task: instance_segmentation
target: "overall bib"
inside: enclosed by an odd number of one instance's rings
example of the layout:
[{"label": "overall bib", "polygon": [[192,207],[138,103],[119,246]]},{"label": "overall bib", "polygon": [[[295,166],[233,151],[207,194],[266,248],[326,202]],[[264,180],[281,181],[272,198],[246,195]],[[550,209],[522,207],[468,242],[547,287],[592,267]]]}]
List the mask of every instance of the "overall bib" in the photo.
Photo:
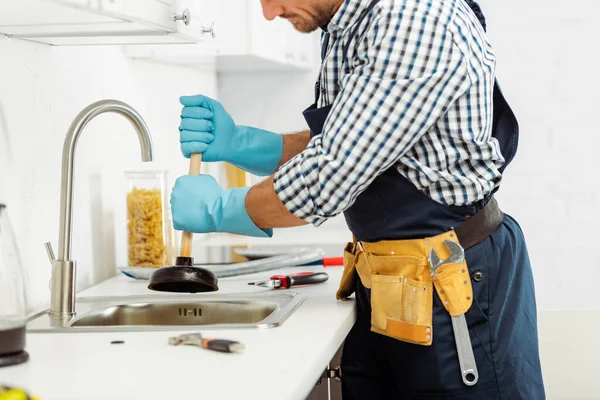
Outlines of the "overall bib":
[{"label": "overall bib", "polygon": [[[437,292],[432,290],[430,321],[433,327],[433,337],[428,345],[420,345],[381,334],[373,326],[371,280],[365,272],[346,277],[347,295],[355,292],[357,307],[357,320],[345,342],[342,361],[342,383],[344,399],[510,399],[541,400],[545,398],[538,348],[536,304],[533,278],[524,237],[520,227],[514,219],[502,212],[497,226],[477,243],[464,246],[468,281],[473,297],[465,314],[479,375],[477,385],[467,387],[462,381],[450,315]],[[467,206],[449,206],[438,203],[419,190],[393,166],[377,177],[344,214],[348,226],[356,240],[346,248],[346,258],[356,257],[359,251],[357,244],[369,245],[371,249],[387,248],[429,238],[447,235],[490,203],[496,204],[492,194],[479,203]],[[505,161],[501,171],[513,160],[518,144],[518,123],[496,81],[493,96],[494,108],[492,134],[498,141]],[[315,103],[303,112],[312,136],[321,134],[331,106],[319,108],[320,82],[316,82]],[[344,49],[343,60],[347,60],[348,47],[362,20],[380,0],[374,0],[359,18]],[[484,25],[483,18],[476,3],[467,1]],[[321,59],[325,58],[329,36],[326,32]],[[415,281],[412,290],[427,289]],[[393,258],[389,256],[387,262],[393,264]],[[369,262],[368,255],[362,265]]]}]

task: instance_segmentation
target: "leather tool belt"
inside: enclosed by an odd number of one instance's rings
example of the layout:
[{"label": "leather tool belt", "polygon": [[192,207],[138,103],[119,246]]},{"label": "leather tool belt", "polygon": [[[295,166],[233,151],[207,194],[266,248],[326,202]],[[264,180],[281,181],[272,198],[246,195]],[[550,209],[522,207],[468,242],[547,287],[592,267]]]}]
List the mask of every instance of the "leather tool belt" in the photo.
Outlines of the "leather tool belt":
[{"label": "leather tool belt", "polygon": [[482,242],[501,224],[504,216],[493,197],[487,204],[474,215],[466,219],[459,227],[439,235],[422,239],[380,241],[371,243],[354,241],[347,244],[344,253],[344,271],[336,297],[340,300],[347,299],[354,291],[355,270],[363,285],[371,290],[371,331],[403,341],[428,346],[432,344],[433,338],[432,316],[433,312],[433,291],[434,287],[449,315],[456,316],[466,313],[471,306],[473,294],[468,266],[465,259],[461,264],[446,263],[432,273],[429,256],[432,249],[444,260],[451,254],[444,241],[449,240],[457,243],[465,250]]}]

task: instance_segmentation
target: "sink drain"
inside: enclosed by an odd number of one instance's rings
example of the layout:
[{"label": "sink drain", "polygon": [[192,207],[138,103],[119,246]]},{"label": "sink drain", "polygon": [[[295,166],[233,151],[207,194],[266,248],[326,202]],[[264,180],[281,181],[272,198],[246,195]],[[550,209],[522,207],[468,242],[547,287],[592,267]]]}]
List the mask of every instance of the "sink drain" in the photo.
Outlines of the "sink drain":
[{"label": "sink drain", "polygon": [[197,317],[201,317],[202,315],[202,309],[200,308],[190,308],[192,309],[185,308],[181,308],[180,306],[179,311],[179,317],[190,317],[192,316]]}]

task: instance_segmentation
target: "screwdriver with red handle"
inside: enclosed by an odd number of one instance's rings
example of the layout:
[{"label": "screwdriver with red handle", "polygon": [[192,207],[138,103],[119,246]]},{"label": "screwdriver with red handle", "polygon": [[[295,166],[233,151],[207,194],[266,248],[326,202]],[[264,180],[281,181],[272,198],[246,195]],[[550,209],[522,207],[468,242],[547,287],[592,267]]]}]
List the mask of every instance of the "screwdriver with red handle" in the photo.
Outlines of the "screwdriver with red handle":
[{"label": "screwdriver with red handle", "polygon": [[271,276],[269,280],[264,280],[247,283],[250,285],[260,286],[277,289],[284,288],[289,288],[293,286],[306,285],[320,283],[324,282],[328,280],[328,274],[324,272],[320,272],[316,273],[312,272],[301,272],[289,275],[277,275]]}]

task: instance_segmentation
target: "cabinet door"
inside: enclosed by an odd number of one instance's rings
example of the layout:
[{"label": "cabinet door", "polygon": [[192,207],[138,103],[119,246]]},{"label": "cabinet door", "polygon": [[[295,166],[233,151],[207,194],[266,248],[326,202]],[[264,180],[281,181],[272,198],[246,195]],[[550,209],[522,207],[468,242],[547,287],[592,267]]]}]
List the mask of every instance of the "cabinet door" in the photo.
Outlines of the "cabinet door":
[{"label": "cabinet door", "polygon": [[0,32],[10,36],[54,45],[148,43],[194,43],[201,34],[201,29],[184,25],[184,21],[176,21],[175,16],[184,12],[177,0],[18,0],[0,0]]},{"label": "cabinet door", "polygon": [[310,34],[302,34],[296,31],[288,21],[280,19],[268,22],[263,15],[259,0],[179,0],[184,8],[189,8],[193,22],[197,26],[208,28],[214,23],[216,27],[216,39],[209,33],[202,34],[196,46],[129,46],[127,52],[131,57],[164,63],[202,68],[215,68],[222,72],[261,71],[277,71],[315,68],[318,63],[318,32]]},{"label": "cabinet door", "polygon": [[[219,32],[219,22],[220,10],[219,1],[211,0],[173,0],[176,14],[180,14],[186,10],[189,11],[191,18],[189,25],[179,23],[177,27],[179,34],[192,37],[196,39],[195,43],[214,43],[215,39],[212,34]],[[211,32],[211,26],[214,31]]]},{"label": "cabinet door", "polygon": [[[312,55],[314,34],[304,34],[297,32],[287,20],[277,18],[272,21],[265,20],[260,1],[256,0],[222,0],[220,9],[219,34],[218,42],[219,46],[219,54],[226,56],[248,56],[249,60],[257,58],[281,65],[292,65],[304,66],[314,61]],[[235,58],[230,60],[235,63]]]},{"label": "cabinet door", "polygon": [[249,51],[251,36],[250,28],[247,18],[247,0],[218,0],[215,19],[217,28],[216,47],[217,45],[219,55],[228,56],[247,54]]},{"label": "cabinet door", "polygon": [[129,21],[141,23],[148,26],[149,31],[154,28],[168,32],[173,33],[177,31],[177,25],[174,17],[176,14],[175,6],[167,4],[158,0],[101,0],[100,5],[100,11],[107,14],[114,15]]},{"label": "cabinet door", "polygon": [[98,24],[117,24],[125,22],[122,18],[97,12],[97,1],[95,7],[84,0],[70,0],[66,1],[50,0],[0,0],[0,32],[7,34],[14,35],[41,32],[45,27],[56,26],[65,26],[75,24],[84,26]]},{"label": "cabinet door", "polygon": [[287,38],[291,27],[288,21],[279,18],[269,21],[264,18],[261,5],[259,1],[248,0],[248,17],[251,38],[250,49],[251,54],[277,62],[283,63],[287,62],[286,51]]}]

